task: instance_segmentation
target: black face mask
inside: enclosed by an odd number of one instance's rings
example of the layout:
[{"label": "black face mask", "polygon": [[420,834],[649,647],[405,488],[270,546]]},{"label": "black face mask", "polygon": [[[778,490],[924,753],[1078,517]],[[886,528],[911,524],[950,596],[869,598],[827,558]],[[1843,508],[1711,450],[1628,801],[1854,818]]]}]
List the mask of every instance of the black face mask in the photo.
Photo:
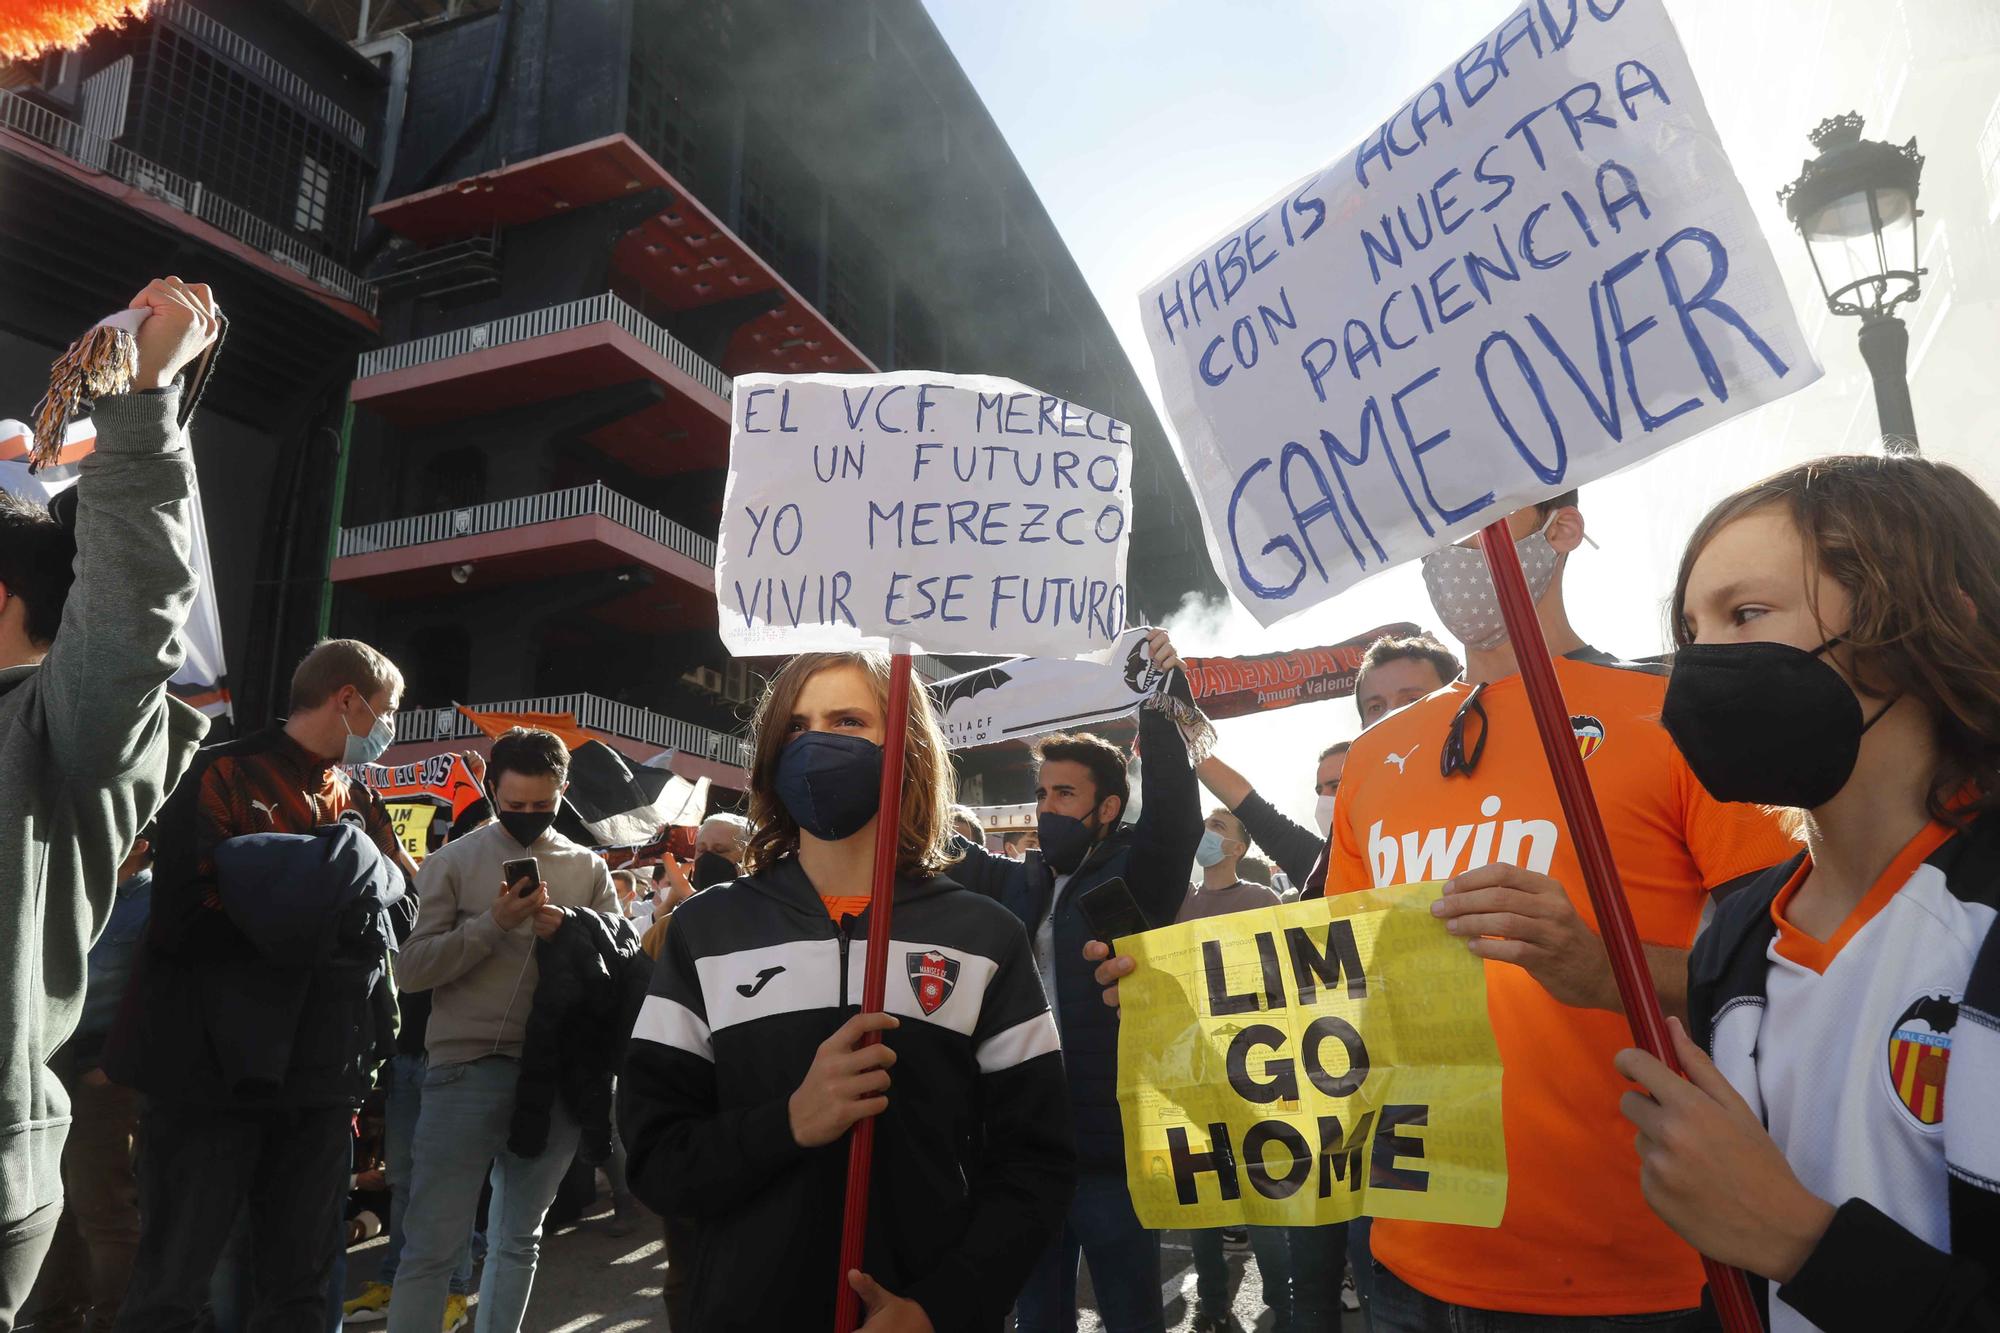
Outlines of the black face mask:
[{"label": "black face mask", "polygon": [[776,793],[786,810],[803,831],[823,841],[838,841],[859,832],[876,814],[879,808],[882,760],[882,747],[861,737],[830,732],[804,732],[785,744],[775,774]]},{"label": "black face mask", "polygon": [[1847,785],[1857,761],[1862,735],[1895,704],[1894,698],[1865,723],[1859,699],[1844,678],[1820,657],[1840,641],[1834,637],[1810,652],[1776,642],[1684,646],[1675,655],[1661,720],[1699,782],[1716,800],[1810,809],[1825,805]]},{"label": "black face mask", "polygon": [[691,887],[699,891],[718,883],[728,882],[737,878],[739,874],[737,866],[727,858],[715,852],[702,852],[694,861],[690,878]]},{"label": "black face mask", "polygon": [[524,849],[531,847],[553,824],[556,812],[510,811],[500,811],[495,815],[498,821],[515,841]]},{"label": "black face mask", "polygon": [[1037,816],[1037,830],[1043,859],[1059,874],[1074,873],[1098,839],[1102,825],[1088,823],[1078,818],[1051,812],[1043,812]]}]

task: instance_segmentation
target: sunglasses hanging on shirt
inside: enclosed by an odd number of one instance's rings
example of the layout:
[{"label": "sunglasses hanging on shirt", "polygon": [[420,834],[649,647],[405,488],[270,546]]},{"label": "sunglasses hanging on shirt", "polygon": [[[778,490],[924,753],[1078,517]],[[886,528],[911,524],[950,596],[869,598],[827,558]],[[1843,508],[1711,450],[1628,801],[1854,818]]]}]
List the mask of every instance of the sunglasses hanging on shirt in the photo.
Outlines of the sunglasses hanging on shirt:
[{"label": "sunglasses hanging on shirt", "polygon": [[[1441,752],[1440,765],[1442,776],[1448,778],[1456,774],[1470,775],[1481,759],[1487,738],[1488,718],[1481,699],[1487,684],[1483,682],[1474,687],[1453,717]],[[1476,717],[1477,727],[1468,753],[1467,736],[1469,721]]]}]

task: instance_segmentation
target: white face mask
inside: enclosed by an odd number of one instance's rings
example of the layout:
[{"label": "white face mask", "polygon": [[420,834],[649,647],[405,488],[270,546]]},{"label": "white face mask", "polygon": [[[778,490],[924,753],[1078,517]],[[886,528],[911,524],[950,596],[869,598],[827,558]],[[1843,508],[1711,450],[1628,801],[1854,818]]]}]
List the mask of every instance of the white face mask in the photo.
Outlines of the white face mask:
[{"label": "white face mask", "polygon": [[[1506,642],[1508,636],[1495,585],[1481,548],[1454,545],[1422,557],[1423,576],[1432,605],[1448,634],[1476,652],[1493,649]],[[1532,601],[1539,602],[1552,584],[1559,556],[1544,534],[1557,515],[1551,514],[1542,528],[1515,542]]]},{"label": "white face mask", "polygon": [[1337,794],[1325,794],[1317,798],[1315,817],[1318,828],[1323,838],[1330,838]]}]

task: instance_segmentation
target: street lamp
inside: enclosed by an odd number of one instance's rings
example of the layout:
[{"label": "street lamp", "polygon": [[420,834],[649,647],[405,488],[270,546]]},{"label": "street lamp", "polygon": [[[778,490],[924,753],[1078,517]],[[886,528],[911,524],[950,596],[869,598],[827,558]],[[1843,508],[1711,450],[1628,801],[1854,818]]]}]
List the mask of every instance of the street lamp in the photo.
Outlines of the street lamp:
[{"label": "street lamp", "polygon": [[1779,191],[1778,198],[1804,239],[1828,308],[1836,315],[1860,317],[1859,347],[1871,374],[1885,451],[1894,454],[1919,452],[1907,377],[1908,330],[1894,310],[1921,293],[1917,228],[1919,179],[1924,160],[1913,138],[1902,146],[1862,139],[1863,117],[1852,112],[1825,120],[1808,136],[1820,155],[1804,163],[1799,178]]}]

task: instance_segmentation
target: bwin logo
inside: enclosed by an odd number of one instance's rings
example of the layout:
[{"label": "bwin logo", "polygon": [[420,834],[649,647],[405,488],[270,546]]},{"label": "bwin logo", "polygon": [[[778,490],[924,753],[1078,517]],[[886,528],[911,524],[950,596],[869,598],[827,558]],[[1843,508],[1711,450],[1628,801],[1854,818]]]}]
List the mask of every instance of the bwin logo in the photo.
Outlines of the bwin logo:
[{"label": "bwin logo", "polygon": [[1384,834],[1382,821],[1375,821],[1369,832],[1369,851],[1375,887],[1444,879],[1495,862],[1510,864],[1544,875],[1551,869],[1558,836],[1558,826],[1546,819],[1498,821],[1503,801],[1496,795],[1488,795],[1479,808],[1486,822],[1402,833],[1400,837]]}]

